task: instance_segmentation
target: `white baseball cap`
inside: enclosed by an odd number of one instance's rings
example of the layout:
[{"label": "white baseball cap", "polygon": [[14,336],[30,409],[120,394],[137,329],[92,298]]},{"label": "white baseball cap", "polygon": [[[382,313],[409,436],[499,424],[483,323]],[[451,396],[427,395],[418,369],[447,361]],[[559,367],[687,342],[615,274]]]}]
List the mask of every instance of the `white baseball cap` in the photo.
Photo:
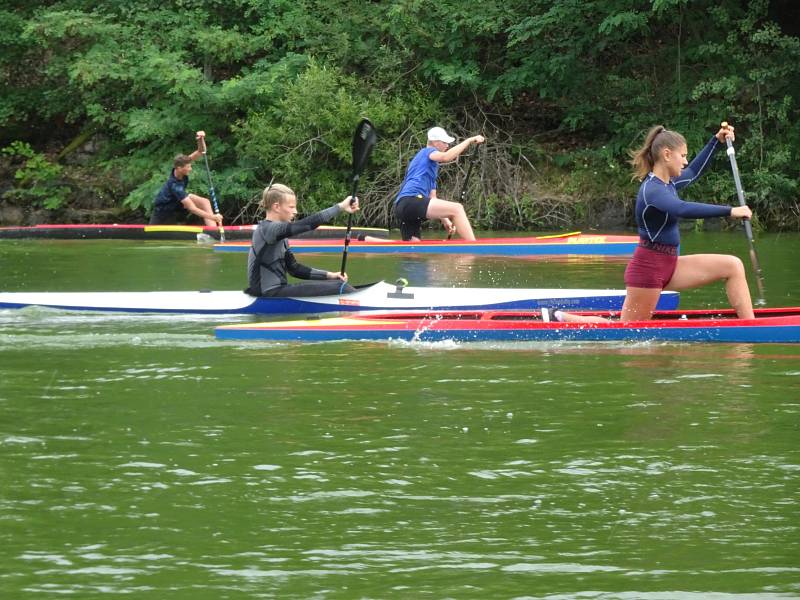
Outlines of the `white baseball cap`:
[{"label": "white baseball cap", "polygon": [[443,128],[439,127],[434,127],[429,129],[427,135],[427,139],[430,141],[441,141],[449,144],[453,142],[455,138],[449,135]]}]

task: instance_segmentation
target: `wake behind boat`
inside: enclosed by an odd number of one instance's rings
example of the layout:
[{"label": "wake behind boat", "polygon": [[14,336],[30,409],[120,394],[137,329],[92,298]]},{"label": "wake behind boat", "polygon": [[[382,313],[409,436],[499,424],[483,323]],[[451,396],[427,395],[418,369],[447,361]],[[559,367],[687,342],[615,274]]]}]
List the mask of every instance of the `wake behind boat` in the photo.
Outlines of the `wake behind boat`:
[{"label": "wake behind boat", "polygon": [[[0,227],[0,239],[67,239],[71,240],[94,239],[168,240],[196,240],[199,233],[219,241],[219,229],[215,227],[184,225],[111,224],[42,224],[29,227]],[[321,226],[314,230],[300,235],[298,238],[311,239],[335,239],[340,240],[344,237],[346,228],[338,226]],[[225,239],[236,240],[250,240],[256,225],[224,225]],[[355,227],[352,232],[355,237],[361,234],[383,238],[388,237],[388,230],[379,228]]]},{"label": "wake behind boat", "polygon": [[[312,341],[370,340],[441,341],[474,342],[479,341],[634,341],[705,342],[755,342],[800,343],[800,307],[755,310],[756,319],[739,319],[731,309],[720,310],[666,311],[656,313],[653,320],[622,323],[618,321],[599,323],[567,323],[547,321],[541,311],[460,311],[370,314],[318,319],[221,326],[215,329],[216,338],[226,340]],[[594,312],[598,316],[610,316],[606,313]]]},{"label": "wake behind boat", "polygon": [[[223,314],[310,314],[330,312],[371,310],[375,311],[513,309],[529,309],[554,306],[571,309],[596,309],[619,310],[625,297],[625,290],[581,289],[542,289],[407,287],[401,282],[395,285],[380,282],[358,288],[353,294],[313,297],[259,298],[237,291],[68,292],[48,293],[24,292],[0,293],[0,309],[17,309],[32,306],[74,311],[150,313]],[[674,292],[663,292],[658,306],[663,309],[676,308],[680,296]]]},{"label": "wake behind boat", "polygon": [[[429,240],[417,242],[406,242],[393,240],[379,241],[361,241],[353,239],[349,246],[349,253],[362,254],[392,254],[399,253],[500,255],[521,256],[546,255],[631,255],[639,241],[638,236],[624,235],[585,235],[578,232],[556,236],[486,238],[474,241],[456,240]],[[342,253],[344,243],[340,240],[305,240],[295,239],[290,241],[291,250],[296,254],[307,253]],[[219,252],[249,252],[250,243],[234,243],[215,244],[214,249]]]}]

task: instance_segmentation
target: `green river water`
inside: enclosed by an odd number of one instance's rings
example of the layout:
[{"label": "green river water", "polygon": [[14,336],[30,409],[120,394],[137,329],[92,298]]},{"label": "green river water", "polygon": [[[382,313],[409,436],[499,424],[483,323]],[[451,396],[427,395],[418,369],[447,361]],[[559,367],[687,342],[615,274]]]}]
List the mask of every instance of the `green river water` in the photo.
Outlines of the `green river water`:
[{"label": "green river water", "polygon": [[[800,597],[800,345],[682,344],[225,343],[214,340],[213,326],[238,318],[122,315],[106,316],[28,309],[0,312],[0,598],[109,597],[160,599],[274,598],[761,599]],[[1,241],[0,286],[3,291],[175,290],[244,288],[246,254],[221,254],[191,243],[106,241]],[[405,277],[414,285],[530,287],[621,287],[625,259],[563,258],[550,260],[488,257],[350,255],[347,268],[354,283]],[[800,235],[761,235],[759,246],[770,306],[800,305]],[[682,252],[734,252],[748,262],[742,234],[685,233]],[[721,285],[682,294],[685,309],[726,304]],[[334,271],[341,257],[304,255],[301,261]]]}]

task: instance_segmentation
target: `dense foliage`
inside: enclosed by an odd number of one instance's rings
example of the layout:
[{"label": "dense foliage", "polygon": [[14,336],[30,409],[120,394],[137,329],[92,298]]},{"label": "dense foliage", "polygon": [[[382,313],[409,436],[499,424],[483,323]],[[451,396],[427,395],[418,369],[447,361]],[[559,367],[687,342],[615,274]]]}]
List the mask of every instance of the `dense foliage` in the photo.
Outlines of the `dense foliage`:
[{"label": "dense foliage", "polygon": [[[116,198],[108,204],[146,211],[169,170],[173,154],[193,150],[195,129],[206,129],[215,178],[228,219],[253,219],[251,201],[271,179],[296,187],[305,212],[327,205],[347,193],[352,129],[360,116],[369,116],[382,135],[363,188],[366,220],[382,220],[408,160],[432,123],[466,134],[482,129],[489,140],[469,201],[470,211],[482,227],[537,227],[578,222],[594,202],[609,201],[628,206],[635,192],[625,161],[647,127],[660,122],[685,133],[692,149],[698,149],[724,118],[737,126],[737,153],[749,200],[765,226],[798,228],[800,50],[798,9],[792,0],[458,0],[396,0],[381,2],[346,0],[106,0],[6,1],[0,11],[0,192],[3,202],[30,208],[67,206],[83,197]],[[694,198],[732,202],[734,186],[722,156],[714,172],[693,190]],[[444,170],[443,195],[452,197],[463,167]],[[192,185],[203,194],[203,173],[199,164]]]}]

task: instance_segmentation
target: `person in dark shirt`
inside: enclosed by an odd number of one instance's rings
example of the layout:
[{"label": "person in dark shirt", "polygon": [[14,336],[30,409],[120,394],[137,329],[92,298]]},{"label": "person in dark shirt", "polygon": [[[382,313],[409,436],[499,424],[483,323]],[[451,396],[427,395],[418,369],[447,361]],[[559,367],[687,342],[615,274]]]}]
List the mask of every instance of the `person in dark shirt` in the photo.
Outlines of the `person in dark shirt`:
[{"label": "person in dark shirt", "polygon": [[[303,297],[344,294],[356,291],[347,281],[347,273],[333,272],[308,267],[297,262],[289,247],[287,238],[316,229],[319,225],[331,221],[339,212],[355,213],[359,208],[357,197],[352,203],[350,195],[337,204],[297,221],[293,221],[297,213],[297,201],[295,193],[287,186],[280,184],[271,184],[262,194],[261,206],[266,210],[266,218],[257,225],[252,237],[252,242],[248,257],[248,287],[245,292],[254,296],[281,297]],[[296,284],[288,284],[287,273],[299,278],[313,281]]]},{"label": "person in dark shirt", "polygon": [[468,138],[451,148],[450,144],[455,140],[442,127],[432,127],[427,134],[428,144],[415,155],[409,163],[405,177],[393,206],[394,213],[400,224],[401,234],[403,241],[420,241],[421,225],[426,219],[439,219],[449,233],[457,233],[462,239],[474,241],[475,237],[470,223],[462,204],[438,198],[436,189],[439,164],[454,160],[473,144],[482,144],[485,140],[481,134]]},{"label": "person in dark shirt", "polygon": [[150,225],[165,225],[177,223],[176,212],[180,207],[202,218],[206,226],[213,227],[221,226],[223,220],[222,215],[214,212],[209,199],[186,191],[189,181],[188,175],[192,172],[192,162],[202,155],[204,131],[197,131],[196,136],[199,147],[189,155],[179,154],[174,158],[173,167],[166,183],[162,186],[153,203],[153,210],[150,220]]},{"label": "person in dark shirt", "polygon": [[[679,256],[680,234],[678,224],[680,218],[704,218],[730,216],[736,218],[752,218],[751,209],[745,205],[735,207],[683,201],[678,195],[678,190],[692,183],[704,172],[715,152],[725,144],[725,138],[734,139],[734,127],[722,127],[691,162],[687,163],[687,145],[684,137],[679,133],[657,126],[649,131],[642,147],[634,153],[631,163],[634,168],[634,176],[642,181],[636,198],[635,215],[640,241],[625,271],[626,295],[620,317],[623,322],[651,319],[662,290],[679,291],[703,286],[716,281],[725,281],[727,295],[731,305],[742,320],[754,318],[751,298],[742,261],[736,256],[717,254],[702,254]],[[597,317],[587,317],[556,311],[554,315],[556,319],[570,322],[604,321]]]}]

